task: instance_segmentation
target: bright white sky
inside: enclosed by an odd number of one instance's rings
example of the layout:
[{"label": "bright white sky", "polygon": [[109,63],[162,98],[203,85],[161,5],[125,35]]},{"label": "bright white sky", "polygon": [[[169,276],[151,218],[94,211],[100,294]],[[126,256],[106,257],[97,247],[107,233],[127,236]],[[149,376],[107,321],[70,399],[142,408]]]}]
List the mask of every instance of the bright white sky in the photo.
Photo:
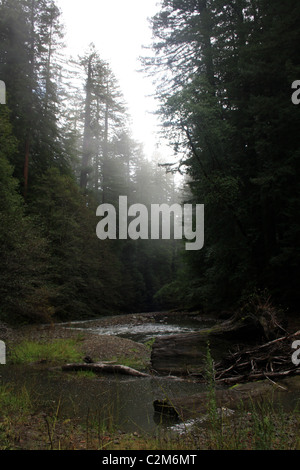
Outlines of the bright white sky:
[{"label": "bright white sky", "polygon": [[117,79],[132,119],[131,129],[134,139],[143,143],[146,155],[150,158],[160,139],[155,135],[158,129],[158,120],[150,113],[156,109],[157,104],[150,95],[154,95],[154,88],[150,78],[147,78],[143,72],[137,72],[141,67],[138,57],[147,54],[143,47],[151,44],[152,33],[148,19],[160,10],[160,0],[56,0],[56,4],[62,11],[61,21],[65,26],[67,52],[75,57],[82,55],[87,49],[90,43],[94,43],[101,58],[109,63],[113,72]]}]

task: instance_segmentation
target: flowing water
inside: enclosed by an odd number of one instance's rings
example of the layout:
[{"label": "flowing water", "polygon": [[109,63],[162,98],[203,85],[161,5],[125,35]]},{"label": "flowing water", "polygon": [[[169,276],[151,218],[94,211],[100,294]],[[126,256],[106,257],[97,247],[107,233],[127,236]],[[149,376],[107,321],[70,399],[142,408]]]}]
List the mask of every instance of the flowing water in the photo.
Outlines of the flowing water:
[{"label": "flowing water", "polygon": [[213,325],[215,321],[211,319],[203,319],[200,323],[199,320],[174,318],[171,319],[167,317],[159,321],[146,322],[146,321],[134,323],[115,324],[104,326],[99,326],[95,320],[69,323],[69,328],[87,331],[101,335],[114,335],[133,340],[134,341],[143,343],[155,337],[176,334],[185,333],[199,330]]},{"label": "flowing water", "polygon": [[[71,374],[62,374],[60,370],[50,370],[45,366],[23,366],[12,365],[0,367],[0,384],[11,384],[20,389],[25,387],[41,411],[49,410],[55,413],[58,409],[60,417],[67,418],[77,417],[81,422],[109,427],[112,422],[117,429],[126,432],[154,432],[160,425],[175,426],[177,421],[171,420],[167,423],[161,421],[161,417],[154,412],[153,400],[168,398],[171,402],[175,398],[193,395],[205,391],[205,385],[185,380],[179,380],[169,377],[155,377],[139,378],[108,374],[93,377],[89,377]],[[192,331],[209,326],[209,322],[201,324],[193,322],[170,322],[165,321],[161,322],[144,323],[135,325],[129,324],[118,324],[114,326],[101,327],[94,322],[76,322],[65,327],[81,330],[86,329],[102,335],[116,335],[137,341],[144,342],[156,336]],[[286,396],[287,403],[294,407],[299,401],[299,387],[295,394]]]},{"label": "flowing water", "polygon": [[[19,389],[25,386],[34,401],[41,410],[48,409],[55,413],[59,407],[59,415],[65,418],[76,417],[86,423],[87,419],[91,421],[105,423],[108,427],[111,422],[120,430],[126,432],[153,432],[159,425],[166,424],[161,422],[161,417],[154,412],[153,401],[159,399],[189,396],[205,390],[203,384],[199,384],[174,378],[162,377],[138,378],[126,376],[108,374],[92,377],[76,376],[72,374],[62,374],[60,370],[50,370],[45,366],[24,366],[11,365],[0,367],[0,384],[12,384]],[[104,327],[100,326],[94,321],[67,323],[66,328],[92,331],[100,335],[114,335],[140,342],[144,342],[156,336],[174,334],[198,330],[202,327],[206,327],[209,322],[201,325],[197,321],[169,323],[165,321],[137,324],[119,324]]]}]

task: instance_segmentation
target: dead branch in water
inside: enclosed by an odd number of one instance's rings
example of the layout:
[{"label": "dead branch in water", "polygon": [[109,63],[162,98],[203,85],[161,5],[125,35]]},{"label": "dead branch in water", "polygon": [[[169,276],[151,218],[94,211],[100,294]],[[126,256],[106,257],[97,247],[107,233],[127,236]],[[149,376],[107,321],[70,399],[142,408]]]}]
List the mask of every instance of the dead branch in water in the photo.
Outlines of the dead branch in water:
[{"label": "dead branch in water", "polygon": [[249,348],[232,353],[223,360],[215,365],[215,380],[219,383],[231,384],[240,382],[251,381],[255,381],[267,378],[271,379],[282,378],[287,376],[300,374],[300,368],[293,364],[292,359],[293,350],[292,345],[293,341],[300,338],[300,330],[296,333],[284,336],[260,345]]}]

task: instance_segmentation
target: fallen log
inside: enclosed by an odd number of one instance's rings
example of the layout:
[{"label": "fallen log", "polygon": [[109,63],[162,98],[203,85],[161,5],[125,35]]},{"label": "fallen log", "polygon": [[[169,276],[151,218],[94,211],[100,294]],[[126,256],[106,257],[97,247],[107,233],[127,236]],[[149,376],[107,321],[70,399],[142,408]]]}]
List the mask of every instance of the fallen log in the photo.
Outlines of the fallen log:
[{"label": "fallen log", "polygon": [[217,324],[210,328],[201,329],[197,332],[158,337],[153,344],[151,354],[151,364],[153,371],[162,374],[168,374],[189,375],[202,372],[206,368],[207,350],[207,344],[210,344],[212,357],[217,361],[221,360],[226,352],[233,349],[241,343],[251,344],[255,343],[263,337],[263,332],[259,324],[255,323],[252,318],[247,317],[238,319],[233,317],[228,320]]},{"label": "fallen log", "polygon": [[62,371],[91,371],[95,373],[110,373],[127,375],[137,377],[150,377],[150,375],[134,369],[130,367],[118,364],[104,363],[71,363],[62,366]]},{"label": "fallen log", "polygon": [[[184,421],[189,419],[202,418],[209,414],[210,402],[210,393],[206,391],[193,396],[177,397],[171,399],[156,400],[153,402],[154,412],[162,416],[174,418]],[[222,411],[228,410],[236,410],[245,407],[255,399],[265,396],[272,396],[272,394],[277,387],[266,381],[253,384],[243,384],[231,389],[223,390],[215,390],[214,395],[217,407]]]}]

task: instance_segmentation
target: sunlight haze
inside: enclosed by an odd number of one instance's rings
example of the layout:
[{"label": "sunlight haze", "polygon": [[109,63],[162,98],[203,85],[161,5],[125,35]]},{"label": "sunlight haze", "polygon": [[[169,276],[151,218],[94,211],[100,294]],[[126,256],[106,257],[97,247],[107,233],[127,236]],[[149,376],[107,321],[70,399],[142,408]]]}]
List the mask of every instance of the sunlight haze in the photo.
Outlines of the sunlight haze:
[{"label": "sunlight haze", "polygon": [[133,137],[144,145],[146,155],[150,157],[156,149],[159,138],[155,135],[158,130],[158,119],[151,114],[157,106],[153,96],[155,90],[150,79],[142,72],[139,57],[148,53],[143,47],[151,44],[152,33],[148,19],[156,13],[159,9],[157,0],[149,0],[141,2],[140,0],[130,0],[126,2],[119,0],[112,2],[100,0],[58,0],[57,4],[62,11],[62,22],[65,27],[66,38],[65,36],[66,52],[74,57],[83,54],[87,49],[90,43],[94,43],[102,59],[108,62],[119,83],[132,120],[132,128]]}]

